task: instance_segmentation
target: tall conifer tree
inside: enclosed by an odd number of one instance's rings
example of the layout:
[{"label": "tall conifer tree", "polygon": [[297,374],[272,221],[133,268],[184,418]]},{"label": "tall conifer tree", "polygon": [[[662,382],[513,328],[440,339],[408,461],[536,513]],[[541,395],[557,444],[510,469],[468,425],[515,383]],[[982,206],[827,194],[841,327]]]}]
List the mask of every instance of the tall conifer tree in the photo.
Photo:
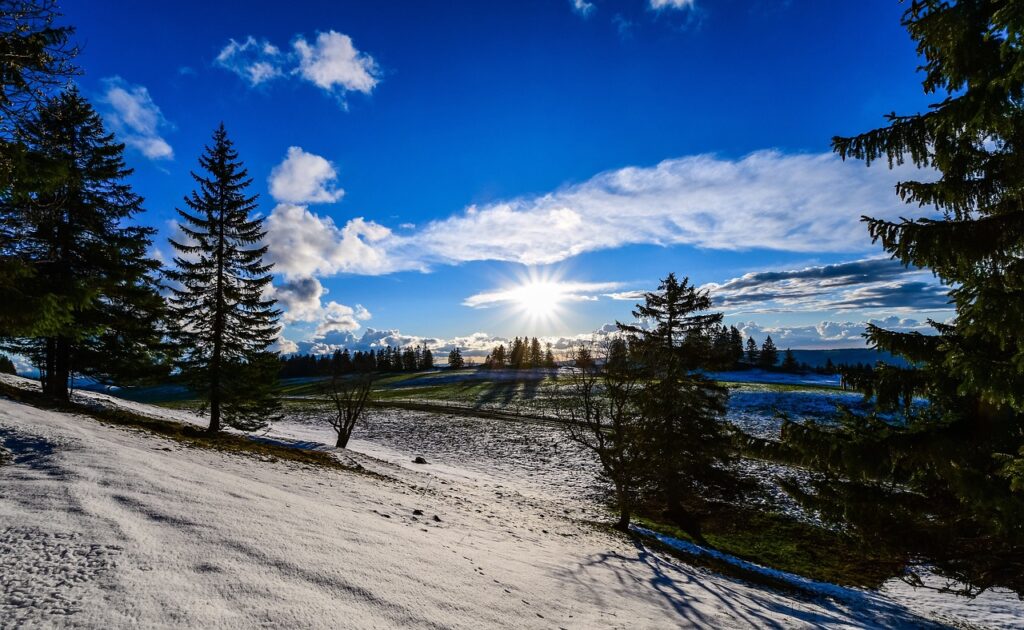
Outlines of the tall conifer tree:
[{"label": "tall conifer tree", "polygon": [[127,382],[158,374],[167,356],[162,342],[163,300],[157,292],[155,276],[160,264],[146,256],[154,230],[127,224],[141,209],[142,200],[124,180],[133,172],[123,162],[124,145],[116,143],[93,108],[74,88],[42,104],[35,116],[26,122],[18,135],[28,149],[52,167],[52,172],[34,179],[23,179],[5,191],[0,209],[5,224],[17,227],[16,257],[31,270],[31,285],[24,290],[54,306],[60,317],[6,343],[11,348],[31,357],[39,366],[45,393],[55,399],[67,400],[70,375],[78,373],[106,382]]},{"label": "tall conifer tree", "polygon": [[704,372],[716,366],[704,342],[711,331],[721,324],[722,314],[711,312],[712,303],[708,291],[695,288],[686,277],[680,281],[670,272],[655,291],[644,293],[644,303],[637,304],[633,314],[636,319],[654,324],[651,328],[617,322],[618,329],[627,335],[631,346],[640,357],[645,376],[637,404],[645,420],[645,455],[651,469],[649,474],[672,521],[698,539],[702,541],[700,522],[707,503],[723,497],[733,490],[731,463],[733,456],[729,433],[723,419],[729,391],[706,376]]},{"label": "tall conifer tree", "polygon": [[[841,428],[788,425],[783,436],[806,458],[854,480],[848,493],[831,486],[815,494],[814,501],[834,503],[829,510],[862,526],[873,545],[892,535],[946,575],[967,582],[969,594],[993,585],[1008,586],[1024,594],[1024,363],[1024,109],[1024,26],[1021,3],[1008,0],[913,0],[902,18],[922,60],[924,92],[938,97],[926,112],[887,116],[888,125],[851,137],[834,137],[833,148],[843,159],[886,160],[890,167],[908,161],[923,169],[920,180],[900,182],[895,192],[909,205],[935,211],[925,218],[894,221],[864,217],[870,236],[904,265],[930,269],[949,287],[956,318],[946,323],[933,322],[938,335],[890,331],[869,324],[866,336],[873,346],[909,360],[910,366],[880,365],[858,382],[885,412],[903,412],[906,422],[895,425],[885,417],[846,414]],[[914,396],[928,398],[928,406],[913,405]]]},{"label": "tall conifer tree", "polygon": [[279,405],[272,386],[276,383],[278,360],[268,349],[280,331],[275,301],[264,296],[271,279],[271,267],[263,261],[267,248],[261,243],[265,235],[262,218],[253,218],[257,197],[245,193],[252,182],[222,124],[198,161],[205,174],[192,173],[198,187],[185,200],[186,210],[179,209],[184,237],[170,242],[178,253],[168,277],[179,285],[172,288],[171,305],[177,320],[177,337],[182,349],[181,372],[208,404],[210,413],[209,433],[217,433],[222,421],[248,431],[257,428],[273,417]]}]

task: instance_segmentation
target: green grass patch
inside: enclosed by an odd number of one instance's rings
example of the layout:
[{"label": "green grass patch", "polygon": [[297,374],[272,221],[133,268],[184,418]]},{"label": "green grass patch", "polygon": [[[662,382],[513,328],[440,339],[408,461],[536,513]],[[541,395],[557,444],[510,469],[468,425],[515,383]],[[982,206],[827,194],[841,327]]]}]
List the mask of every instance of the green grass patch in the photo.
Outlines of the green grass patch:
[{"label": "green grass patch", "polygon": [[[702,532],[708,543],[716,549],[754,563],[802,576],[814,580],[853,587],[878,588],[887,580],[901,573],[909,559],[901,555],[886,554],[883,550],[864,545],[862,541],[837,531],[798,520],[784,514],[733,507],[715,510],[702,524]],[[654,531],[687,541],[694,542],[685,532],[669,524],[648,518],[636,518],[637,523]]]}]

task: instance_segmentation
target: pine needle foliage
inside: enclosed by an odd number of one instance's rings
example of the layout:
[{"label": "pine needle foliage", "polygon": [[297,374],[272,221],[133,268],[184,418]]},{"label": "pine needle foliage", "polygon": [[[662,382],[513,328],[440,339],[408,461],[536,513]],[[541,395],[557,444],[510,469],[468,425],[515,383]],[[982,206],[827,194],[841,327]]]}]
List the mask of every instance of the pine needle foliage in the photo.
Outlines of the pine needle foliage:
[{"label": "pine needle foliage", "polygon": [[731,466],[734,455],[731,436],[724,417],[728,391],[706,376],[705,371],[715,366],[716,360],[711,349],[712,336],[721,323],[722,313],[711,312],[712,304],[710,295],[671,273],[659,284],[658,290],[644,294],[644,302],[636,305],[633,315],[641,324],[616,323],[621,333],[625,335],[643,373],[643,384],[637,396],[637,408],[644,419],[643,448],[648,466],[647,476],[656,501],[665,507],[667,517],[698,540],[702,540],[701,521],[713,501],[731,498],[737,488]]},{"label": "pine needle foliage", "polygon": [[124,384],[164,373],[168,348],[163,342],[164,303],[157,290],[158,263],[147,256],[153,229],[130,225],[129,220],[142,210],[142,200],[125,180],[132,173],[123,160],[124,147],[104,128],[101,118],[75,88],[46,101],[18,132],[20,142],[50,168],[20,179],[3,194],[0,221],[15,239],[6,253],[30,270],[12,287],[39,320],[29,329],[15,325],[7,331],[9,348],[32,358],[40,368],[45,393],[56,399],[67,399],[71,374],[82,374],[100,381]]},{"label": "pine needle foliage", "polygon": [[268,351],[280,330],[275,300],[266,297],[272,266],[263,261],[268,248],[262,244],[265,234],[262,218],[252,216],[257,207],[257,196],[245,192],[252,182],[222,123],[213,134],[213,141],[198,160],[203,174],[192,173],[198,187],[184,200],[186,209],[179,209],[182,236],[170,241],[177,254],[168,276],[172,283],[170,303],[176,320],[175,334],[182,356],[179,365],[182,375],[206,402],[210,412],[209,432],[216,433],[223,422],[244,430],[256,430],[274,418],[279,405],[273,386],[277,379],[278,363],[276,356]]},{"label": "pine needle foliage", "polygon": [[[923,89],[938,100],[923,113],[887,116],[888,125],[856,136],[833,138],[833,149],[844,159],[887,162],[890,167],[908,162],[922,169],[919,180],[901,182],[895,191],[905,203],[934,210],[931,217],[894,221],[864,217],[870,236],[904,265],[930,269],[948,286],[956,318],[946,323],[932,322],[938,334],[901,333],[869,325],[866,336],[872,346],[909,360],[911,368],[879,365],[858,385],[877,402],[877,412],[866,416],[844,411],[837,427],[787,424],[783,438],[797,461],[826,472],[830,480],[809,497],[821,514],[834,516],[875,544],[897,544],[958,582],[960,591],[971,596],[991,586],[1008,586],[1024,594],[1024,464],[1024,336],[1024,92],[1024,3],[1016,0],[912,0],[902,18],[922,60]],[[927,404],[914,404],[915,397],[927,398]]]}]

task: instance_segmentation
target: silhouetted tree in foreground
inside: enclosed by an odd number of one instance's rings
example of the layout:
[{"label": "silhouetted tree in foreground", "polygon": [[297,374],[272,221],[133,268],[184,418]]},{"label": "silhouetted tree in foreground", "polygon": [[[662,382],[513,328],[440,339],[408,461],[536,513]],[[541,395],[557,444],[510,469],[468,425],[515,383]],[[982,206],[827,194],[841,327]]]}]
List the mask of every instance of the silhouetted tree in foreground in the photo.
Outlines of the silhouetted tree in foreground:
[{"label": "silhouetted tree in foreground", "polygon": [[638,304],[632,314],[639,321],[646,320],[654,325],[647,327],[617,323],[621,332],[630,338],[645,376],[640,393],[639,410],[645,420],[644,448],[654,500],[665,506],[665,513],[672,521],[698,541],[702,541],[701,519],[708,502],[727,497],[733,490],[732,459],[734,455],[727,424],[723,420],[729,391],[704,375],[716,362],[706,344],[692,342],[708,338],[710,331],[721,324],[722,314],[709,312],[712,304],[709,294],[690,285],[687,278],[680,281],[670,273],[660,284],[657,291],[645,293],[643,304]]},{"label": "silhouetted tree in foreground", "polygon": [[625,339],[618,337],[598,345],[582,342],[570,350],[569,357],[575,368],[559,378],[557,395],[553,396],[556,414],[565,421],[567,437],[593,453],[599,461],[603,475],[613,487],[618,517],[615,527],[621,530],[628,529],[642,477],[644,461],[644,420],[638,404],[643,372],[630,365]]},{"label": "silhouetted tree in foreground", "polygon": [[[1024,336],[1024,190],[1021,175],[1024,170],[1024,53],[1019,3],[1004,1],[962,1],[914,0],[902,17],[922,59],[924,92],[938,94],[938,102],[922,114],[888,115],[888,125],[853,137],[834,137],[833,148],[843,158],[899,164],[909,160],[929,176],[925,181],[901,181],[896,192],[906,204],[935,208],[932,218],[891,220],[865,218],[871,237],[907,266],[932,270],[948,287],[956,315],[950,323],[933,323],[938,335],[896,332],[869,325],[866,336],[872,346],[909,360],[910,368],[879,364],[856,384],[876,402],[878,414],[843,413],[842,423],[825,425],[789,423],[783,427],[785,441],[800,462],[828,472],[833,484],[794,488],[794,494],[874,545],[898,545],[963,584],[964,593],[974,594],[991,586],[1008,586],[1024,594]],[[928,405],[913,405],[914,396],[927,397]]]},{"label": "silhouetted tree in foreground", "polygon": [[671,274],[661,282],[657,291],[647,293],[632,315],[653,325],[649,327],[618,323],[621,335],[599,349],[601,357],[592,356],[595,349],[585,343],[573,349],[574,370],[559,377],[559,388],[551,397],[567,424],[569,437],[597,454],[605,475],[614,486],[619,519],[616,526],[627,528],[634,505],[639,501],[662,508],[667,518],[702,543],[701,522],[709,503],[728,497],[734,488],[731,464],[733,456],[732,441],[723,418],[728,392],[702,373],[719,362],[707,340],[720,324],[721,314],[708,312],[711,306],[710,296]]}]

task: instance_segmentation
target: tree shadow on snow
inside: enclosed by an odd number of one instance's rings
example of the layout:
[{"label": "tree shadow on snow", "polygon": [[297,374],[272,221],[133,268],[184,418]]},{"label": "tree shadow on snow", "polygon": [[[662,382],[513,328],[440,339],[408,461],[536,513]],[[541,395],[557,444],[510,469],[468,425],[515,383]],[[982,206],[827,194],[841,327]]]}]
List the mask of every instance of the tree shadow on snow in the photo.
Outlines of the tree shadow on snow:
[{"label": "tree shadow on snow", "polygon": [[726,619],[756,628],[789,628],[796,621],[820,627],[830,627],[853,623],[877,627],[902,628],[941,628],[946,627],[919,617],[898,605],[865,592],[850,589],[851,599],[844,602],[824,596],[813,596],[774,591],[766,587],[669,560],[647,548],[640,540],[632,539],[635,555],[612,552],[597,554],[568,571],[570,577],[582,587],[588,589],[598,602],[607,587],[607,577],[599,573],[611,572],[622,589],[636,593],[639,585],[649,586],[649,596],[661,600],[661,605],[668,605],[679,617],[679,626],[718,627]]}]

